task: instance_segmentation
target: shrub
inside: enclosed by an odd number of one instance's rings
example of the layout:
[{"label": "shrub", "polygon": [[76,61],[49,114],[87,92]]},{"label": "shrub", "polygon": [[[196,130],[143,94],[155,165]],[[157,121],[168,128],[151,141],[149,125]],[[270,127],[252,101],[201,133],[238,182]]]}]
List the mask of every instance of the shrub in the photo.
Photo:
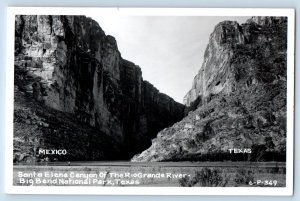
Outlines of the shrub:
[{"label": "shrub", "polygon": [[198,171],[194,174],[196,175],[191,179],[189,177],[185,177],[179,180],[179,182],[180,186],[189,187],[196,186],[194,185],[198,184],[203,187],[215,187],[219,186],[223,187],[227,185],[229,180],[229,177],[226,175],[222,175],[222,172],[218,169],[214,169],[204,168],[200,171]]},{"label": "shrub", "polygon": [[268,150],[273,150],[275,146],[273,142],[272,137],[265,137],[264,141],[265,139],[265,145]]},{"label": "shrub", "polygon": [[238,169],[234,179],[237,185],[238,184],[249,184],[250,180],[252,183],[254,179],[253,172],[249,170],[247,171],[244,169]]}]

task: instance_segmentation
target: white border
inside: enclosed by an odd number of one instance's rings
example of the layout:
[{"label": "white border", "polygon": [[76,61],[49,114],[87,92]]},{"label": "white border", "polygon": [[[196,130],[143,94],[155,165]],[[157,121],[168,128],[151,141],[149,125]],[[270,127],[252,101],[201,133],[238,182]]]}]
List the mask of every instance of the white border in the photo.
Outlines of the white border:
[{"label": "white border", "polygon": [[[71,8],[63,7],[8,7],[7,10],[7,49],[6,84],[6,92],[5,96],[6,106],[5,132],[6,130],[5,143],[5,159],[6,163],[5,170],[5,192],[12,194],[91,194],[114,195],[268,195],[289,196],[293,194],[293,164],[294,116],[294,61],[295,9],[285,9],[229,8],[224,9],[222,8],[107,8],[75,7]],[[92,12],[110,15],[122,15],[141,16],[145,15],[174,16],[288,16],[288,22],[287,73],[287,144],[286,181],[286,187],[194,187],[190,188],[180,187],[92,187],[81,186],[79,187],[65,186],[13,186],[13,127],[14,67],[14,37],[15,15],[21,14],[26,15],[90,15]]]}]

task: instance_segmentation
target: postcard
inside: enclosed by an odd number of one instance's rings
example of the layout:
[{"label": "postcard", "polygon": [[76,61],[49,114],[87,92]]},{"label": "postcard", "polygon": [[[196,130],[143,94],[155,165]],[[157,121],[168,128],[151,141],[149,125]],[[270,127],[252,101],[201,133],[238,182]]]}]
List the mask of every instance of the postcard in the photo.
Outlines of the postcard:
[{"label": "postcard", "polygon": [[6,133],[6,192],[16,194],[78,194],[145,195],[293,195],[294,84],[294,41],[295,11],[291,9],[253,9],[237,8],[233,9],[209,8],[163,8],[19,7],[9,7],[7,32]]}]

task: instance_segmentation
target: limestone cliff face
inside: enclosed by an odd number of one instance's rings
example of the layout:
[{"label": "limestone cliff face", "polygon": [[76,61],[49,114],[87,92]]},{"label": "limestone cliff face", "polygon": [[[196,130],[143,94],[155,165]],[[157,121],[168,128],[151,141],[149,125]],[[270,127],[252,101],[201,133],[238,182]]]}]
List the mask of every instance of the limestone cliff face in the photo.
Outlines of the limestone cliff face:
[{"label": "limestone cliff face", "polygon": [[225,21],[225,22],[218,24],[215,28],[214,32],[210,36],[209,43],[206,49],[204,57],[204,61],[200,70],[196,76],[195,76],[192,88],[184,98],[184,103],[189,107],[199,96],[201,104],[207,102],[207,99],[210,94],[217,94],[221,92],[229,94],[232,90],[233,86],[233,72],[227,69],[230,61],[233,56],[232,44],[237,45],[245,43],[245,38],[242,32],[242,28],[237,22]]},{"label": "limestone cliff face", "polygon": [[[236,22],[226,21],[218,24],[215,28],[209,39],[209,43],[206,49],[204,57],[204,61],[198,73],[195,77],[193,82],[192,89],[188,92],[184,98],[185,105],[190,106],[194,103],[200,102],[204,105],[211,98],[209,97],[220,93],[225,94],[229,94],[234,91],[236,87],[241,87],[241,85],[236,86],[238,82],[246,76],[250,75],[248,82],[251,83],[256,83],[259,79],[257,75],[253,71],[257,70],[251,66],[247,69],[246,67],[236,67],[235,65],[243,63],[243,65],[251,65],[252,64],[246,64],[258,58],[254,58],[256,53],[255,44],[262,43],[266,43],[266,53],[270,53],[270,51],[275,51],[269,46],[276,45],[278,37],[272,36],[273,32],[279,34],[279,32],[284,30],[277,30],[280,25],[284,24],[285,20],[284,18],[269,17],[254,17],[248,20],[247,23],[240,25]],[[242,75],[242,70],[246,70],[244,77],[238,77]],[[247,61],[237,61],[237,57],[239,57]],[[243,52],[245,47],[250,47],[244,50],[250,52]],[[279,54],[285,54],[285,52],[279,52]],[[278,41],[279,43],[283,41]]]},{"label": "limestone cliff face", "polygon": [[35,99],[51,108],[67,113],[73,114],[81,122],[97,129],[106,135],[110,136],[125,147],[124,156],[125,158],[146,148],[151,144],[151,138],[155,137],[158,131],[182,119],[184,107],[166,95],[161,93],[149,83],[143,80],[141,69],[133,63],[122,58],[118,50],[116,40],[111,36],[106,35],[97,22],[84,16],[37,16],[16,16],[15,29],[15,66],[23,71],[23,78],[24,84],[20,86],[21,90],[31,93]]},{"label": "limestone cliff face", "polygon": [[281,17],[253,17],[244,24],[238,24],[237,22],[225,21],[218,24],[210,36],[208,45],[206,49],[202,66],[194,79],[192,88],[184,98],[188,115],[181,121],[159,133],[157,138],[153,140],[150,148],[133,158],[134,161],[194,160],[226,159],[230,160],[236,156],[228,154],[231,148],[248,148],[252,150],[249,160],[278,160],[280,154],[285,155],[286,123],[286,72],[287,66],[286,62],[287,38],[287,18]]}]

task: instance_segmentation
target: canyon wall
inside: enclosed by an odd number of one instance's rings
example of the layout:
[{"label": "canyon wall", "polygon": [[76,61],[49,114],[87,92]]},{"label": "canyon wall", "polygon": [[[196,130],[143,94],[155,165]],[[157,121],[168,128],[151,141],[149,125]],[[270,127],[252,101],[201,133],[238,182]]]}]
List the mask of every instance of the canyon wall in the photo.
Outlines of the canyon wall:
[{"label": "canyon wall", "polygon": [[151,146],[151,139],[162,129],[182,119],[184,114],[184,106],[166,95],[159,92],[152,84],[143,80],[141,68],[133,63],[122,58],[117,46],[115,38],[105,34],[97,22],[84,16],[45,16],[28,15],[26,16],[16,16],[15,27],[15,68],[23,72],[17,76],[20,90],[29,94],[40,103],[61,112],[71,114],[83,124],[89,125],[99,131],[99,135],[105,135],[109,136],[122,146],[122,158],[127,158]]},{"label": "canyon wall", "polygon": [[253,17],[243,24],[231,21],[224,21],[216,25],[210,37],[204,56],[203,63],[193,82],[192,88],[184,98],[184,102],[187,107],[185,111],[188,115],[182,120],[160,132],[156,138],[152,140],[152,146],[132,159],[134,161],[203,160],[230,160],[236,157],[228,149],[251,149],[248,160],[284,160],[286,143],[286,118],[287,40],[287,17]]}]

